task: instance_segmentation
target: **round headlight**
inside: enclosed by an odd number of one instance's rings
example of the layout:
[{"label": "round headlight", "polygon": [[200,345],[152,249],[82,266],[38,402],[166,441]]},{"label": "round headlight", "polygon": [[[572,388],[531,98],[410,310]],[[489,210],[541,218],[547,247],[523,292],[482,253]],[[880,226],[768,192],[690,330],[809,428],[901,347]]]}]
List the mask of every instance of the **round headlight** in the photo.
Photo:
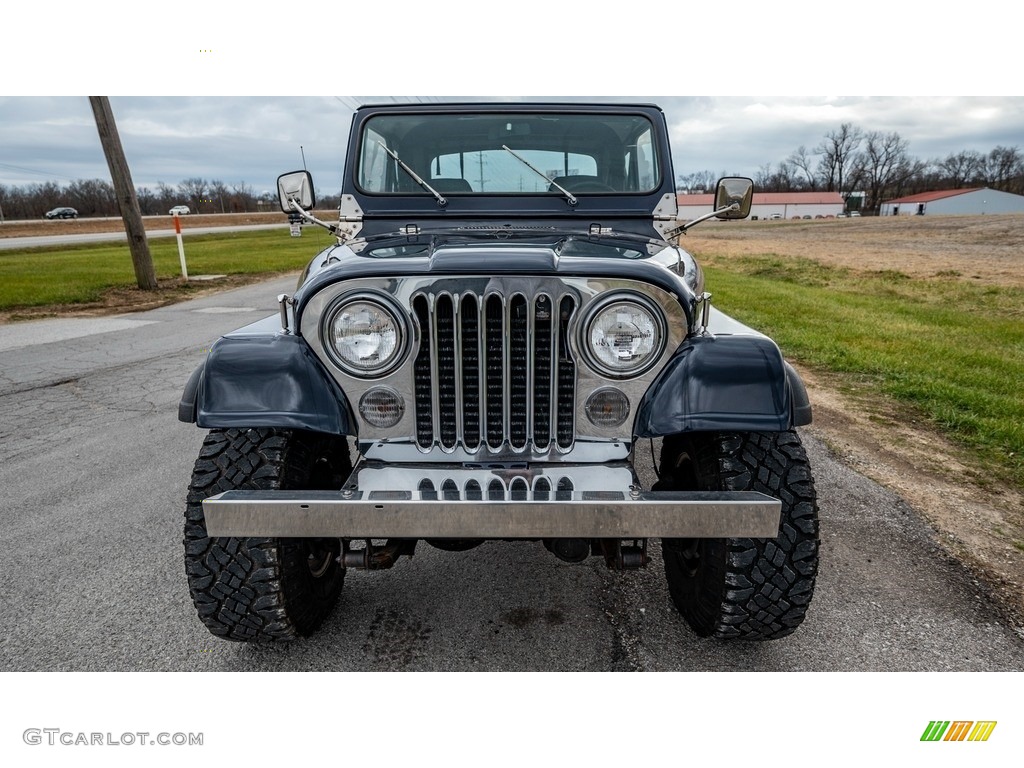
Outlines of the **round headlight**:
[{"label": "round headlight", "polygon": [[358,297],[341,304],[330,314],[326,327],[327,342],[335,360],[346,371],[357,376],[370,377],[384,374],[391,370],[400,362],[404,346],[403,327],[395,312],[383,303],[367,297]]},{"label": "round headlight", "polygon": [[664,322],[660,313],[653,307],[635,297],[619,296],[602,303],[593,312],[585,325],[584,348],[588,351],[591,362],[601,373],[613,377],[637,376],[654,364],[663,351],[664,341]]}]

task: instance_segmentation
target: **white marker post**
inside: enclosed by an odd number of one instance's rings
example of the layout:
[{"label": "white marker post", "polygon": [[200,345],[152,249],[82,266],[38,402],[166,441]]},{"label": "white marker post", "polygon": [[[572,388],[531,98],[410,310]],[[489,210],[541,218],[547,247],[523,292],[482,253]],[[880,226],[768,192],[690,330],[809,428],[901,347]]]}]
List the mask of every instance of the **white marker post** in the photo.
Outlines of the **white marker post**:
[{"label": "white marker post", "polygon": [[173,215],[177,242],[182,274],[185,281],[189,281],[186,264],[182,238],[180,220],[178,212]]}]

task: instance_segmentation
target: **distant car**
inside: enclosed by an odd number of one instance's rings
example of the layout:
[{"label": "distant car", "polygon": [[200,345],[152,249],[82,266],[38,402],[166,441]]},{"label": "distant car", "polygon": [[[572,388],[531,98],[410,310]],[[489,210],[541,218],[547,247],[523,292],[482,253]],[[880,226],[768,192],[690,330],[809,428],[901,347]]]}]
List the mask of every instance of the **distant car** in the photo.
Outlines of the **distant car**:
[{"label": "distant car", "polygon": [[768,218],[772,220],[778,220],[782,219],[782,215],[778,213],[772,213]]},{"label": "distant car", "polygon": [[837,213],[836,218],[846,218],[847,216],[847,214],[842,212],[838,214]]},{"label": "distant car", "polygon": [[76,209],[69,207],[59,207],[45,213],[45,219],[54,219],[61,218],[59,219],[77,218],[78,214]]},{"label": "distant car", "polygon": [[186,215],[190,213],[189,207],[184,205],[178,205],[171,208],[168,215]]},{"label": "distant car", "polygon": [[804,215],[803,214],[802,219],[807,220],[811,220],[813,216],[809,215]]},{"label": "distant car", "polygon": [[857,211],[853,211],[848,214],[849,217],[861,217],[861,213]]}]

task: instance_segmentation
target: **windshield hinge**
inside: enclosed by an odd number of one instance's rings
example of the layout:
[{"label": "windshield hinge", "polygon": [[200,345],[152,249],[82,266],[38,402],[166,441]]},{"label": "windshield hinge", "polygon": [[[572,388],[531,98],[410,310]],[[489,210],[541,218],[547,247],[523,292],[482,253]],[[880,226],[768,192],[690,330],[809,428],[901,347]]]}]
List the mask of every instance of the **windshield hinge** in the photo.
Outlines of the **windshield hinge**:
[{"label": "windshield hinge", "polygon": [[598,237],[604,235],[611,235],[613,232],[612,228],[608,227],[602,227],[600,224],[592,223],[589,228],[589,235],[593,237]]},{"label": "windshield hinge", "polygon": [[409,236],[417,236],[421,233],[421,229],[418,225],[414,224],[409,224],[399,228],[399,232],[404,235]]}]

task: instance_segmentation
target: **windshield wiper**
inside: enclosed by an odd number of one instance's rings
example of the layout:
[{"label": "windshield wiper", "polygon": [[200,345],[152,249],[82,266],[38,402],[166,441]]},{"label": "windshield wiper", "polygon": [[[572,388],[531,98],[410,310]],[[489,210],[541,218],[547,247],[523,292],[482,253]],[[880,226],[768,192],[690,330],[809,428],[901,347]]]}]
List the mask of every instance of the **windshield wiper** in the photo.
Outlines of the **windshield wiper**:
[{"label": "windshield wiper", "polygon": [[385,145],[381,140],[377,142],[386,153],[393,158],[402,169],[418,184],[423,188],[431,193],[437,200],[440,206],[446,206],[448,201],[401,160],[397,154]]},{"label": "windshield wiper", "polygon": [[504,144],[502,148],[507,151],[543,179],[563,193],[566,197],[570,205],[575,206],[578,202],[576,197],[563,187],[549,178],[546,174],[539,170],[528,161]]}]

